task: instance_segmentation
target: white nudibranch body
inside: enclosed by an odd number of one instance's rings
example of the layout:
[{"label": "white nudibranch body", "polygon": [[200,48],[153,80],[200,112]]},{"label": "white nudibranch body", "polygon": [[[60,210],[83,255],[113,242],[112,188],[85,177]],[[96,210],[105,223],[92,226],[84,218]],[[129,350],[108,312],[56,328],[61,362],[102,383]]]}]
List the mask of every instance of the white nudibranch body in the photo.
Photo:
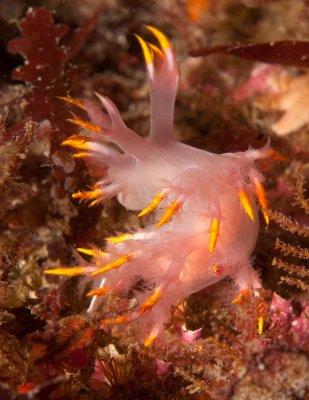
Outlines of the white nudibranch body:
[{"label": "white nudibranch body", "polygon": [[134,232],[107,239],[106,248],[102,251],[95,249],[78,249],[82,252],[92,256],[92,262],[81,267],[56,269],[45,271],[51,274],[76,275],[93,275],[95,289],[88,294],[93,297],[91,309],[98,309],[103,294],[110,293],[124,295],[136,286],[138,282],[143,282],[144,291],[134,291],[138,302],[136,310],[128,315],[120,315],[114,319],[104,320],[103,324],[117,324],[139,320],[140,331],[144,334],[145,346],[150,345],[170,318],[170,307],[195,292],[229,276],[234,280],[241,294],[233,301],[238,303],[250,292],[261,287],[260,281],[250,262],[250,257],[255,245],[259,229],[257,199],[268,224],[266,196],[262,184],[263,178],[255,166],[256,160],[270,156],[270,147],[219,155],[191,147],[177,141],[174,134],[173,121],[174,107],[179,77],[178,68],[173,50],[166,36],[154,27],[146,26],[159,41],[159,47],[146,42],[138,36],[145,58],[150,92],[151,114],[151,131],[147,139],[141,137],[126,126],[117,109],[110,99],[97,95],[107,113],[102,112],[96,104],[89,100],[79,101],[67,97],[66,100],[84,109],[89,115],[91,122],[74,119],[70,121],[94,132],[88,137],[74,136],[62,143],[84,151],[74,155],[82,158],[96,169],[96,175],[102,171],[102,176],[91,191],[74,193],[73,197],[83,200],[90,200],[92,205],[116,196],[121,204],[129,210],[138,210],[140,218],[149,213],[154,213],[156,222]]}]

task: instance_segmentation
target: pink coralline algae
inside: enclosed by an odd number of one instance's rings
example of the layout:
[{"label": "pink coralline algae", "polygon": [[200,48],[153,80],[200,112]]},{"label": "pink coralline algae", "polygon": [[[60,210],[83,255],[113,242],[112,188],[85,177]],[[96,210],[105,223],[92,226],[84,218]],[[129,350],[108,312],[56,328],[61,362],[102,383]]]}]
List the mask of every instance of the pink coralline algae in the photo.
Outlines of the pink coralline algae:
[{"label": "pink coralline algae", "polygon": [[82,151],[74,157],[83,158],[99,178],[91,191],[74,193],[73,197],[82,200],[88,200],[94,205],[116,196],[121,204],[128,210],[137,210],[140,218],[149,213],[154,213],[154,223],[149,223],[145,228],[107,239],[106,249],[77,249],[82,253],[92,256],[92,261],[73,268],[58,268],[46,271],[50,274],[71,276],[82,275],[93,277],[93,289],[88,295],[93,297],[89,310],[99,310],[103,296],[109,293],[124,296],[133,292],[137,301],[135,310],[112,319],[102,320],[102,326],[138,321],[140,335],[146,346],[150,345],[162,331],[170,316],[170,307],[192,294],[228,276],[234,280],[239,289],[239,295],[233,302],[238,303],[251,292],[256,292],[261,286],[260,280],[250,261],[250,256],[255,246],[259,229],[258,200],[265,219],[268,224],[266,195],[262,183],[264,178],[257,170],[256,161],[271,156],[272,151],[268,145],[260,149],[250,149],[244,152],[215,154],[180,143],[175,138],[173,124],[174,107],[179,78],[179,74],[174,52],[166,36],[156,28],[147,25],[147,29],[158,39],[159,46],[144,41],[141,37],[137,36],[145,57],[150,94],[151,116],[151,130],[147,139],[141,137],[125,125],[117,108],[110,99],[96,94],[106,111],[102,111],[93,101],[64,98],[86,111],[91,121],[71,118],[71,122],[91,131],[88,136],[74,135],[62,143]]},{"label": "pink coralline algae", "polygon": [[286,331],[293,335],[295,342],[299,344],[304,344],[308,343],[309,335],[309,308],[308,303],[302,304],[300,313],[297,316],[294,310],[293,311],[292,301],[283,299],[282,297],[275,293],[274,292],[271,304],[270,309],[272,313],[271,316],[271,327],[283,327]]},{"label": "pink coralline algae", "polygon": [[202,333],[202,328],[192,331],[193,330],[187,330],[184,324],[181,328],[181,333],[182,341],[185,343],[192,343],[196,340],[200,338]]},{"label": "pink coralline algae", "polygon": [[280,296],[275,293],[274,292],[270,308],[272,315],[271,321],[273,326],[279,325],[280,326],[289,325],[291,318],[292,320],[292,316],[295,317],[292,306],[290,301],[284,299]]}]

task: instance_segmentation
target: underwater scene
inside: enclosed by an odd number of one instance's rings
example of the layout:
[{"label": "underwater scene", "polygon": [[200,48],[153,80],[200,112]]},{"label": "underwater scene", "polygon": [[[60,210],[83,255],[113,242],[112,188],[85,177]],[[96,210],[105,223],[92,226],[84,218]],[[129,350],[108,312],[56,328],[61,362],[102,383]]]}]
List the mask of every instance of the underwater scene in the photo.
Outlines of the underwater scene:
[{"label": "underwater scene", "polygon": [[0,268],[0,400],[309,400],[309,0],[0,0]]}]

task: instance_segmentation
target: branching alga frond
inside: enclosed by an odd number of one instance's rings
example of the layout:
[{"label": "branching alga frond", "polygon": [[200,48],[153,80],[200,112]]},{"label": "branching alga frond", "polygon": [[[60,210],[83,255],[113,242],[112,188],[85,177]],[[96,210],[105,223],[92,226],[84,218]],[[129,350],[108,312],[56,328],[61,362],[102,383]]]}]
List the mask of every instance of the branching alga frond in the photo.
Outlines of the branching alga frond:
[{"label": "branching alga frond", "polygon": [[309,237],[309,231],[308,227],[304,226],[301,226],[298,222],[294,221],[290,218],[285,215],[280,213],[281,212],[273,211],[269,210],[268,213],[271,219],[277,223],[284,230],[293,234],[295,233],[300,236],[307,238]]},{"label": "branching alga frond", "polygon": [[[297,287],[299,289],[309,292],[309,269],[304,265],[300,265],[288,262],[276,257],[272,260],[272,265],[286,272],[288,275],[279,277],[281,281],[291,286]],[[272,220],[279,224],[282,229],[293,234],[296,234],[300,237],[305,238],[309,238],[309,227],[305,225],[301,225],[296,221],[279,212],[269,211],[268,214]],[[300,245],[294,245],[285,242],[279,239],[277,239],[274,247],[281,252],[283,256],[290,256],[304,260],[309,260],[309,249]],[[295,205],[297,205],[307,213],[309,212],[309,201],[305,196],[305,177],[301,174],[297,181],[295,189]]]},{"label": "branching alga frond", "polygon": [[309,214],[309,199],[305,197],[306,190],[305,185],[305,179],[304,175],[301,174],[298,178],[296,183],[295,200],[294,205],[298,205],[299,206],[304,210],[306,214]]}]

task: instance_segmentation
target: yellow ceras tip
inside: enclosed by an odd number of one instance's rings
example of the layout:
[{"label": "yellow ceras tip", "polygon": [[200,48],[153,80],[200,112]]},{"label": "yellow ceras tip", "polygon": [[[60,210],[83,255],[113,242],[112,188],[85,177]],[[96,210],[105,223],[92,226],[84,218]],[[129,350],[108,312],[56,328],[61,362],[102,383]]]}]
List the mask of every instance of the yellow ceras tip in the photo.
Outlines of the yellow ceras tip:
[{"label": "yellow ceras tip", "polygon": [[88,298],[89,297],[96,296],[103,296],[108,292],[110,291],[110,288],[106,287],[104,287],[100,288],[94,289],[87,293]]},{"label": "yellow ceras tip", "polygon": [[140,310],[140,314],[142,314],[151,309],[159,300],[163,293],[163,289],[161,287],[157,287],[159,288],[156,288],[153,294],[141,305]]},{"label": "yellow ceras tip", "polygon": [[110,271],[110,270],[119,268],[124,264],[132,260],[133,258],[133,253],[128,253],[113,261],[107,264],[102,267],[91,273],[91,276],[96,276],[96,275]]},{"label": "yellow ceras tip", "polygon": [[261,301],[258,305],[258,311],[261,315],[265,310],[265,304],[262,302]]},{"label": "yellow ceras tip", "polygon": [[160,57],[164,57],[164,54],[161,49],[157,46],[151,43],[147,42],[146,42],[150,49],[154,51],[153,52],[160,56]]},{"label": "yellow ceras tip", "polygon": [[93,201],[92,201],[89,206],[92,207],[98,204],[100,201],[101,200],[97,199]]},{"label": "yellow ceras tip", "polygon": [[85,110],[85,106],[83,102],[79,100],[69,97],[66,97],[58,96],[58,98],[67,102],[75,105]]},{"label": "yellow ceras tip", "polygon": [[130,322],[131,320],[132,319],[128,316],[120,316],[114,319],[106,319],[102,321],[103,324],[108,325],[114,325],[112,324],[118,325]]},{"label": "yellow ceras tip", "polygon": [[120,243],[122,242],[133,238],[133,235],[131,234],[125,234],[120,236],[114,237],[109,237],[105,239],[107,241],[113,243]]},{"label": "yellow ceras tip", "polygon": [[157,195],[156,195],[152,202],[144,209],[138,214],[138,217],[141,217],[155,210],[159,205],[165,196],[165,192],[161,192]]},{"label": "yellow ceras tip", "polygon": [[139,42],[140,45],[142,49],[146,64],[152,64],[153,62],[153,55],[151,50],[148,46],[147,44],[143,39],[143,38],[136,34],[135,35],[135,36]]},{"label": "yellow ceras tip", "polygon": [[260,335],[263,333],[264,327],[264,319],[262,316],[258,318],[258,331]]},{"label": "yellow ceras tip", "polygon": [[169,41],[165,34],[164,34],[158,29],[152,26],[148,25],[144,25],[145,28],[152,32],[157,39],[160,44],[160,45],[163,50],[165,49],[169,49],[171,46]]},{"label": "yellow ceras tip", "polygon": [[105,256],[107,253],[103,251],[96,249],[79,248],[76,249],[76,250],[81,253],[92,256]]},{"label": "yellow ceras tip", "polygon": [[83,150],[89,150],[90,147],[88,142],[86,140],[82,139],[76,139],[72,138],[74,139],[68,139],[64,140],[61,144],[63,146],[71,146],[71,147]]},{"label": "yellow ceras tip", "polygon": [[76,199],[77,198],[81,199],[82,200],[90,200],[100,198],[98,197],[102,196],[102,190],[100,189],[96,189],[92,191],[86,191],[82,192],[80,191],[72,194],[72,198]]},{"label": "yellow ceras tip", "polygon": [[270,220],[268,215],[266,211],[264,210],[263,212],[262,210],[264,218],[267,225],[269,225]]},{"label": "yellow ceras tip", "polygon": [[220,220],[216,218],[212,218],[210,223],[210,227],[209,246],[209,252],[211,253],[214,251],[217,241],[219,235],[220,221]]},{"label": "yellow ceras tip", "polygon": [[151,334],[153,335],[149,335],[147,339],[146,339],[144,343],[144,347],[146,347],[146,348],[150,346],[154,343],[157,338],[157,334]]},{"label": "yellow ceras tip", "polygon": [[81,152],[79,153],[73,154],[73,158],[89,158],[90,156],[90,154],[86,152]]},{"label": "yellow ceras tip", "polygon": [[178,200],[177,200],[173,202],[167,207],[167,208],[164,214],[156,225],[157,230],[158,229],[162,227],[163,225],[167,223],[172,219],[173,215],[177,213],[181,207],[182,206],[182,202]]},{"label": "yellow ceras tip", "polygon": [[240,202],[247,214],[252,221],[255,221],[253,208],[252,207],[250,201],[250,200],[247,194],[244,190],[240,190],[239,192],[239,196]]},{"label": "yellow ceras tip", "polygon": [[271,149],[269,149],[267,153],[267,156],[275,160],[280,161],[287,161],[288,159],[289,158],[283,155],[279,152],[275,150]]},{"label": "yellow ceras tip", "polygon": [[89,271],[89,268],[87,267],[76,267],[70,268],[60,267],[58,268],[45,270],[44,273],[46,274],[55,275],[72,276],[77,276],[82,275]]},{"label": "yellow ceras tip", "polygon": [[146,347],[146,348],[153,344],[156,339],[157,339],[159,333],[158,329],[153,329],[147,338],[144,342],[144,347]]},{"label": "yellow ceras tip", "polygon": [[96,133],[98,133],[102,132],[102,128],[98,125],[92,123],[88,121],[85,121],[77,119],[67,119],[67,121],[68,121],[83,128],[88,129]]},{"label": "yellow ceras tip", "polygon": [[269,224],[269,217],[267,213],[268,204],[267,201],[265,190],[261,182],[257,180],[255,180],[255,182],[256,192],[258,197],[259,203],[261,207],[264,218],[267,225]]},{"label": "yellow ceras tip", "polygon": [[246,287],[245,289],[241,290],[238,296],[233,300],[232,300],[231,304],[239,304],[243,303],[243,301],[249,297],[249,291]]},{"label": "yellow ceras tip", "polygon": [[[261,334],[263,333],[264,329],[264,317],[261,315],[260,315],[258,319],[258,333]],[[265,310],[265,304],[263,301],[258,304],[258,313],[261,314],[263,314]]]}]

